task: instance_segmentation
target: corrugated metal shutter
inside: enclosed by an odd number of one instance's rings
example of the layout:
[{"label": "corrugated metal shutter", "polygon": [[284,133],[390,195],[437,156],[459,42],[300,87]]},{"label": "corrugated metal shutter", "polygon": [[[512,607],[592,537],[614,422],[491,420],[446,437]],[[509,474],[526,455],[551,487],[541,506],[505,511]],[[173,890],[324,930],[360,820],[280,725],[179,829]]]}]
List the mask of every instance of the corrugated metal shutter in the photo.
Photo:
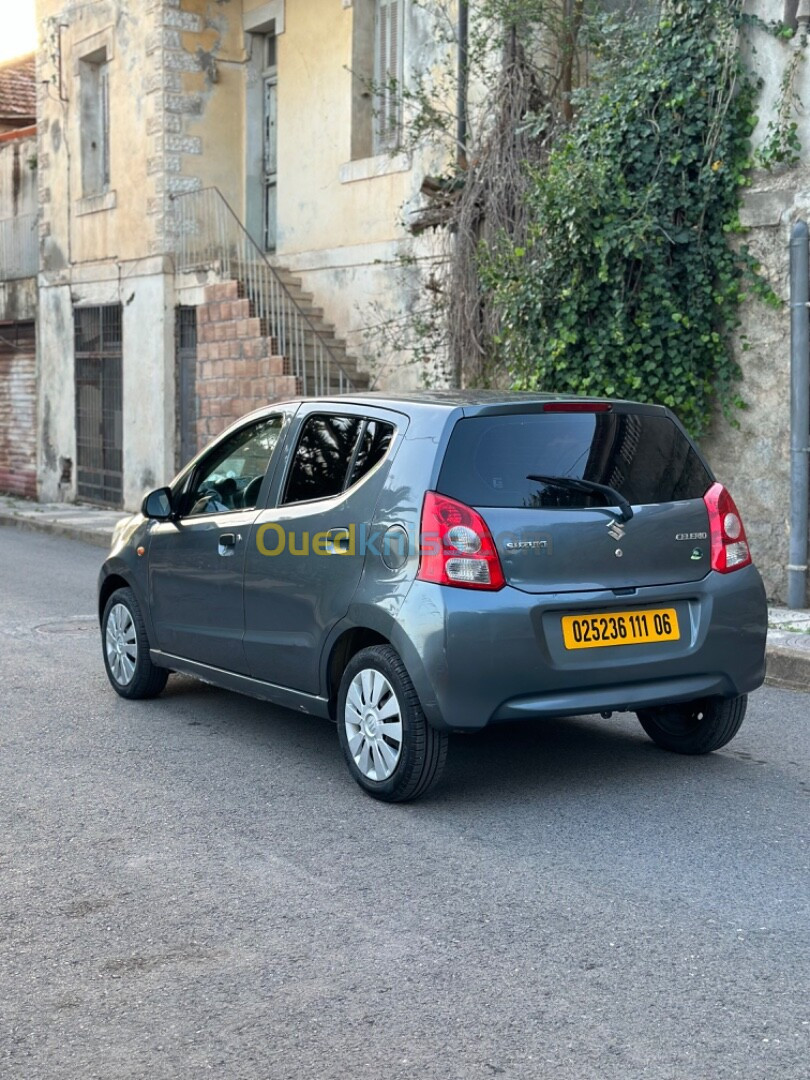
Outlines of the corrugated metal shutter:
[{"label": "corrugated metal shutter", "polygon": [[33,322],[19,323],[0,323],[0,491],[32,498],[36,497],[36,348],[35,326]]}]

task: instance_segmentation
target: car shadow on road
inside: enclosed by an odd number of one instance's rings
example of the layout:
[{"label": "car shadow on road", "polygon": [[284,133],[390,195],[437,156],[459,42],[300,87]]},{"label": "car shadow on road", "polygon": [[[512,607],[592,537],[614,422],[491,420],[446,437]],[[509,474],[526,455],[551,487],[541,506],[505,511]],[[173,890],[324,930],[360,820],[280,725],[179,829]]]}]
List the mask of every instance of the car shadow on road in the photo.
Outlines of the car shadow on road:
[{"label": "car shadow on road", "polygon": [[[448,762],[442,783],[418,804],[426,806],[450,802],[460,805],[512,802],[621,791],[666,799],[668,787],[683,792],[684,783],[708,778],[747,783],[765,763],[731,745],[723,751],[703,757],[682,756],[659,749],[646,737],[633,714],[614,714],[609,720],[598,716],[544,719],[495,725],[476,734],[451,734]],[[183,675],[171,678],[162,699],[173,698],[177,723],[265,747],[275,756],[291,755],[300,761],[303,753],[312,763],[312,776],[345,771],[331,723],[215,688]],[[345,772],[347,794],[354,796],[354,786]]]},{"label": "car shadow on road", "polygon": [[615,714],[610,719],[594,716],[543,719],[493,726],[473,736],[454,735],[451,739],[450,758],[442,787],[436,796],[459,802],[490,800],[493,795],[511,800],[534,798],[541,793],[546,798],[582,793],[593,794],[622,789],[661,796],[672,783],[682,789],[683,781],[712,774],[715,778],[738,776],[745,762],[735,759],[729,751],[698,757],[673,754],[656,747],[643,732],[633,714]]}]

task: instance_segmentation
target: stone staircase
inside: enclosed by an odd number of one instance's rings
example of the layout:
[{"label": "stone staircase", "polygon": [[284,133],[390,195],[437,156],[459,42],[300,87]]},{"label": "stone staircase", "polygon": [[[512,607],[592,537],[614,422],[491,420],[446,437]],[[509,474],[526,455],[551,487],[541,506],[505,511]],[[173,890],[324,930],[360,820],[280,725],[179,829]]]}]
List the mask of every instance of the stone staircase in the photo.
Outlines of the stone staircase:
[{"label": "stone staircase", "polygon": [[[367,390],[369,386],[369,374],[359,370],[354,356],[349,353],[345,341],[338,336],[334,325],[326,321],[323,308],[317,306],[313,295],[304,289],[301,278],[285,268],[275,265],[274,271],[287,296],[304,320],[301,329],[303,340],[305,361],[303,371],[297,374],[298,394],[326,393],[335,394]],[[251,300],[251,311],[257,308],[249,287],[240,281],[241,294]],[[267,334],[279,346],[271,318],[264,321]],[[285,374],[296,374],[285,351],[278,349],[285,358]],[[322,361],[323,349],[334,363],[325,369]]]},{"label": "stone staircase", "polygon": [[[240,337],[243,330],[232,325],[238,307],[239,320],[250,319],[252,338],[262,337],[269,357],[283,358],[285,375],[293,379],[296,392],[305,395],[344,394],[368,388],[368,377],[357,370],[357,365],[311,295],[305,291],[300,278],[271,262],[251,237],[236,214],[216,187],[172,196],[173,252],[177,272],[215,275],[232,299],[213,301],[226,306],[208,309],[203,321],[209,323],[207,344],[215,346],[210,352],[219,355],[221,342]],[[205,360],[217,363],[226,357],[210,354]],[[215,329],[210,324],[221,322],[229,324]],[[227,360],[238,359],[228,354]]]}]

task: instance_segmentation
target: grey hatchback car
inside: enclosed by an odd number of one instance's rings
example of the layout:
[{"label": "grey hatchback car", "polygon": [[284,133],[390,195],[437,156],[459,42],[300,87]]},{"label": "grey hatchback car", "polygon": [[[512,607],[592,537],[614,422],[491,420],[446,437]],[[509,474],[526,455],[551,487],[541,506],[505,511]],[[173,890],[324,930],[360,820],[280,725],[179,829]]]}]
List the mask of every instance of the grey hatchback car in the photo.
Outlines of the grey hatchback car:
[{"label": "grey hatchback car", "polygon": [[767,612],[764,592],[736,506],[675,417],[663,407],[621,401],[469,391],[386,397],[373,395],[288,401],[254,412],[234,424],[184,468],[171,485],[146,495],[141,513],[121,523],[100,574],[98,601],[104,661],[112,687],[124,698],[155,697],[173,671],[335,721],[348,770],[360,786],[377,799],[400,802],[421,796],[438,780],[445,763],[449,733],[520,719],[632,711],[655,744],[678,753],[703,754],[725,746],[742,724],[748,694],[763,683]]}]

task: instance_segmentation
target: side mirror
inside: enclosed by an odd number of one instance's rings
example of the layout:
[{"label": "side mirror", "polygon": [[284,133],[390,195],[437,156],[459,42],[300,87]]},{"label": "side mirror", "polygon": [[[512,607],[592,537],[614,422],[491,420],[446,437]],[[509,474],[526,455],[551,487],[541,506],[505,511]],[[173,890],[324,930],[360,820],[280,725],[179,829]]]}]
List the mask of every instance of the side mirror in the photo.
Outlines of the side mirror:
[{"label": "side mirror", "polygon": [[153,491],[146,495],[142,503],[141,511],[144,516],[150,519],[163,521],[171,519],[173,512],[170,488],[164,487]]}]

